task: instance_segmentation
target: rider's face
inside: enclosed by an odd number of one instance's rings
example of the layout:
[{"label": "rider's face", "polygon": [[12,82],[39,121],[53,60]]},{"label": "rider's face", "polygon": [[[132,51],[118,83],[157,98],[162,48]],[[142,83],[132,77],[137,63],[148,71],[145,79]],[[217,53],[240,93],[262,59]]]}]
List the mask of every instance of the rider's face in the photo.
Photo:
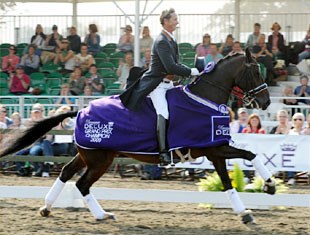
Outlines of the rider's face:
[{"label": "rider's face", "polygon": [[176,28],[179,22],[178,21],[178,17],[176,13],[172,13],[171,16],[172,17],[168,20],[169,19],[165,19],[165,22],[164,27],[167,31],[171,32],[175,31]]}]

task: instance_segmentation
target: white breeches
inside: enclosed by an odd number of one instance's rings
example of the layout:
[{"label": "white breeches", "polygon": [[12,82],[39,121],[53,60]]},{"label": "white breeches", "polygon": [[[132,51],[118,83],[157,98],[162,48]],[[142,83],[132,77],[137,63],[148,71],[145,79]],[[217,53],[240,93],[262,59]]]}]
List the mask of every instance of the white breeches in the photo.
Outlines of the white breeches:
[{"label": "white breeches", "polygon": [[168,120],[169,116],[168,105],[166,98],[166,92],[174,87],[173,83],[172,81],[168,82],[170,83],[162,82],[149,94],[153,103],[154,107],[156,111],[157,115],[161,115],[166,119]]}]

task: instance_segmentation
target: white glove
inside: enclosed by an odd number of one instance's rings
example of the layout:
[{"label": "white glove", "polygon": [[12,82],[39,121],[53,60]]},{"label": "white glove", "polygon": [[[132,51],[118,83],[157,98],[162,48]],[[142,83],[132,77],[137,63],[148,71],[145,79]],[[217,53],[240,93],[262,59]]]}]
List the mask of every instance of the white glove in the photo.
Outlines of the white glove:
[{"label": "white glove", "polygon": [[197,68],[191,68],[191,76],[198,76],[200,74]]}]

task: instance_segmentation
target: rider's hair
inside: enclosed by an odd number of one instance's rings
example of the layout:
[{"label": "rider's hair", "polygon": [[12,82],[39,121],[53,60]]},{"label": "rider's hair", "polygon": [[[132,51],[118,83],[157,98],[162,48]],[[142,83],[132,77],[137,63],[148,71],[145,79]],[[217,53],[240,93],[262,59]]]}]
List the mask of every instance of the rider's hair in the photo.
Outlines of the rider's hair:
[{"label": "rider's hair", "polygon": [[164,21],[165,19],[169,20],[171,17],[174,12],[175,14],[175,10],[172,8],[168,9],[170,10],[166,10],[162,11],[160,18],[160,21],[161,25],[164,25]]}]

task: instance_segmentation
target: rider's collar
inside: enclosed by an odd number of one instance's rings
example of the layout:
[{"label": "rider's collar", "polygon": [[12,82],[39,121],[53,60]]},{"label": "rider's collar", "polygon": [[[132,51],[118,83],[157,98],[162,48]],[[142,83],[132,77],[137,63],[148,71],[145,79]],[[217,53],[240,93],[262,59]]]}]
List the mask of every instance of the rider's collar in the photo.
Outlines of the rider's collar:
[{"label": "rider's collar", "polygon": [[176,40],[173,34],[169,32],[165,29],[163,29],[163,32],[167,34],[168,34],[168,35],[172,40],[176,42]]}]

